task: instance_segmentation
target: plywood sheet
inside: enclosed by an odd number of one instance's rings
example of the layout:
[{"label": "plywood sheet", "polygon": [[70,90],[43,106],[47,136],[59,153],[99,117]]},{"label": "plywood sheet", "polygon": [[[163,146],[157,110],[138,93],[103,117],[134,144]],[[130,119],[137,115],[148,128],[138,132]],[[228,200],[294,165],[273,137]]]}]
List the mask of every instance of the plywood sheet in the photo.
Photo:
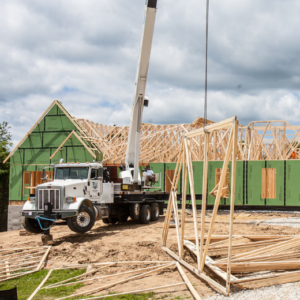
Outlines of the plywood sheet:
[{"label": "plywood sheet", "polygon": [[284,178],[285,174],[284,169],[284,161],[267,161],[267,168],[271,170],[273,169],[273,171],[268,171],[267,175],[268,177],[268,188],[270,192],[266,200],[266,204],[272,206],[276,205],[277,206],[284,206]]}]

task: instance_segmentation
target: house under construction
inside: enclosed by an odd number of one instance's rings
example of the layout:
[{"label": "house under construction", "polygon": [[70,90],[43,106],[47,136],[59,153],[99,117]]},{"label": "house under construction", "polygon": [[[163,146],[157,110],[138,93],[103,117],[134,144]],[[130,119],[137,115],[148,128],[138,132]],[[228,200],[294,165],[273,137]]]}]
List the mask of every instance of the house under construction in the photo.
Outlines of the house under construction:
[{"label": "house under construction", "polygon": [[[125,156],[129,130],[128,126],[121,127],[98,124],[88,120],[74,118],[59,101],[55,100],[51,104],[10,154],[4,162],[10,159],[9,218],[19,225],[19,214],[20,208],[30,195],[35,193],[35,186],[42,182],[42,168],[52,163],[56,164],[63,158],[65,162],[72,163],[103,160],[103,165],[109,169],[111,181],[118,182],[118,166],[125,161]],[[236,179],[236,191],[235,204],[239,206],[252,206],[295,207],[300,206],[300,185],[296,183],[300,175],[300,156],[299,152],[300,138],[300,126],[292,126],[285,121],[261,121],[251,123],[246,126],[239,125]],[[155,125],[151,124],[142,124],[141,129],[140,160],[140,167],[150,164],[151,169],[156,173],[160,173],[160,180],[156,185],[162,190],[169,191],[179,153],[182,136],[188,132],[203,129],[203,118],[197,118],[192,124]],[[210,135],[208,155],[209,160],[208,173],[208,192],[212,191],[218,182],[229,138],[229,131],[221,128]],[[193,162],[195,189],[197,197],[197,204],[201,204],[204,148],[204,139],[200,136],[191,139],[191,158]],[[229,205],[230,190],[221,200],[220,205]],[[207,195],[207,204],[212,205],[215,200],[213,192]],[[49,178],[53,178],[53,172],[50,168],[47,173]],[[230,167],[227,176],[227,186],[230,182]],[[181,184],[179,179],[178,188],[180,194]],[[209,120],[206,125],[213,124]]]}]

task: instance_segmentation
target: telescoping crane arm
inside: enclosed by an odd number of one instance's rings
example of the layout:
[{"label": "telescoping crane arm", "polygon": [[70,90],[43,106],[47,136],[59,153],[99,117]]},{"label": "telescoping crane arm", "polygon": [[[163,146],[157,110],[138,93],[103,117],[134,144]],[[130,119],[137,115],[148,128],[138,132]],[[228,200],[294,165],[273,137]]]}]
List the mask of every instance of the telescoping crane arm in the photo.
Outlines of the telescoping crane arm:
[{"label": "telescoping crane arm", "polygon": [[134,164],[134,182],[138,182],[138,176],[140,141],[140,130],[144,104],[148,107],[148,99],[145,100],[145,94],[147,79],[150,56],[153,36],[157,4],[157,0],[146,0],[145,9],[145,15],[143,27],[143,31],[136,76],[136,85],[132,108],[132,113],[130,122],[129,133],[125,162],[126,170],[129,170],[129,165]]}]

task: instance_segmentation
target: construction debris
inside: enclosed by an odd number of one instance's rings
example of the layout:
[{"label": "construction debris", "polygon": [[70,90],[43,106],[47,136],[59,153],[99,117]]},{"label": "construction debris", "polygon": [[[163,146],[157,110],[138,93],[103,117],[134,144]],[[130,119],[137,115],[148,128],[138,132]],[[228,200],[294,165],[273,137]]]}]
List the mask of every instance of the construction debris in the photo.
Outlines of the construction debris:
[{"label": "construction debris", "polygon": [[[236,117],[226,120],[189,133],[184,136],[181,144],[176,168],[172,184],[162,238],[163,248],[167,253],[197,276],[204,280],[219,292],[229,296],[231,285],[249,289],[296,281],[300,281],[300,236],[233,236],[233,223],[235,196],[236,163],[238,147],[237,143],[238,129],[238,121]],[[229,135],[222,168],[218,183],[210,194],[214,194],[216,198],[212,215],[210,219],[210,226],[205,236],[206,201],[202,201],[201,234],[199,238],[196,204],[191,148],[192,139],[200,136],[204,136],[204,163],[202,199],[207,199],[207,183],[209,143],[210,137],[215,135],[216,130]],[[229,193],[230,189],[230,208],[229,235],[216,240],[212,235],[221,197]],[[194,231],[194,237],[185,237],[185,222],[186,216],[185,212],[187,187],[189,181],[192,202]],[[175,219],[178,250],[178,255],[166,247],[170,221],[173,210]],[[182,169],[182,212],[180,225],[177,204],[177,186]],[[184,245],[197,256],[197,267],[190,265],[183,257],[183,249]],[[204,266],[208,267],[216,274],[226,281],[225,287],[204,272]],[[229,161],[232,160],[231,167],[231,182],[225,187]],[[261,276],[260,272],[270,272]],[[244,278],[239,274],[247,274]],[[298,270],[291,272],[285,272],[289,270]],[[238,278],[232,274],[238,274]],[[217,258],[213,261],[212,257]]]},{"label": "construction debris", "polygon": [[[170,262],[171,261],[163,262],[147,262],[143,261],[137,262],[123,261],[125,262],[113,262],[97,263],[92,265],[88,265],[89,269],[87,272],[81,275],[73,277],[63,281],[43,287],[51,275],[52,271],[57,270],[66,269],[63,267],[61,268],[51,269],[43,280],[40,284],[28,299],[28,300],[32,300],[39,290],[44,289],[49,289],[72,285],[89,281],[99,281],[99,279],[110,278],[135,273],[140,273],[140,274],[99,287],[61,298],[57,300],[61,300],[84,295],[89,295],[109,288],[118,284],[120,284],[147,276],[153,273],[175,265],[180,274],[183,279],[183,282],[180,282],[163,286],[144,288],[146,289],[125,292],[117,294],[102,295],[94,297],[90,297],[87,299],[99,299],[113,296],[130,294],[134,294],[173,287],[181,285],[186,285],[190,291],[195,300],[202,300],[198,294],[191,283],[178,263]],[[100,277],[96,277],[85,279],[80,279],[82,278],[114,265],[123,264],[141,264],[148,263],[155,264],[154,266],[113,274],[105,275]],[[72,265],[67,268],[78,268],[78,265]],[[85,266],[82,264],[81,268]],[[157,263],[163,263],[158,265]]]},{"label": "construction debris", "polygon": [[32,247],[12,249],[0,249],[0,282],[26,275],[37,272],[42,269],[44,263],[50,251],[51,247]]}]

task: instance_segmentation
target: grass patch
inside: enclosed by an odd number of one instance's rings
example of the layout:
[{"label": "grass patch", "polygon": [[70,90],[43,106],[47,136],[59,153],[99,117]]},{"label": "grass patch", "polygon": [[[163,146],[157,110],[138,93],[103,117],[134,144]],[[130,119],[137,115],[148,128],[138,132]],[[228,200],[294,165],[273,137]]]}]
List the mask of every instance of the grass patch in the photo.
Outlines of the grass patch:
[{"label": "grass patch", "polygon": [[[26,300],[33,292],[37,288],[41,282],[45,277],[50,270],[41,270],[41,271],[31,274],[14,279],[6,281],[0,284],[0,290],[12,289],[17,284],[18,294],[18,300]],[[49,300],[56,299],[62,297],[67,296],[75,292],[79,287],[83,286],[83,284],[76,284],[76,285],[46,290],[41,290],[34,298],[34,300],[40,300],[45,299]],[[80,269],[74,270],[59,270],[53,271],[50,277],[46,283],[46,285],[51,284],[73,277],[83,274],[85,271],[85,269]]]},{"label": "grass patch", "polygon": [[[50,270],[41,270],[41,271],[4,282],[0,284],[0,290],[12,289],[17,284],[18,294],[18,300],[26,300],[40,284]],[[52,300],[70,295],[76,292],[76,290],[85,284],[77,284],[70,286],[62,287],[45,290],[40,290],[33,299],[35,300]],[[59,270],[53,271],[50,277],[44,286],[52,284],[83,274],[85,271],[85,269],[67,269],[65,270]],[[155,300],[163,299],[169,295],[165,295],[157,298],[154,292],[138,294],[131,294],[119,296],[111,296],[102,299],[107,300],[146,300],[150,299]],[[69,298],[72,300],[76,300],[86,298],[92,298],[96,295],[92,295],[86,296],[82,295],[82,296]],[[174,298],[174,300],[179,300],[191,298],[184,298],[178,297]],[[112,294],[116,294],[119,292],[109,293]]]}]

